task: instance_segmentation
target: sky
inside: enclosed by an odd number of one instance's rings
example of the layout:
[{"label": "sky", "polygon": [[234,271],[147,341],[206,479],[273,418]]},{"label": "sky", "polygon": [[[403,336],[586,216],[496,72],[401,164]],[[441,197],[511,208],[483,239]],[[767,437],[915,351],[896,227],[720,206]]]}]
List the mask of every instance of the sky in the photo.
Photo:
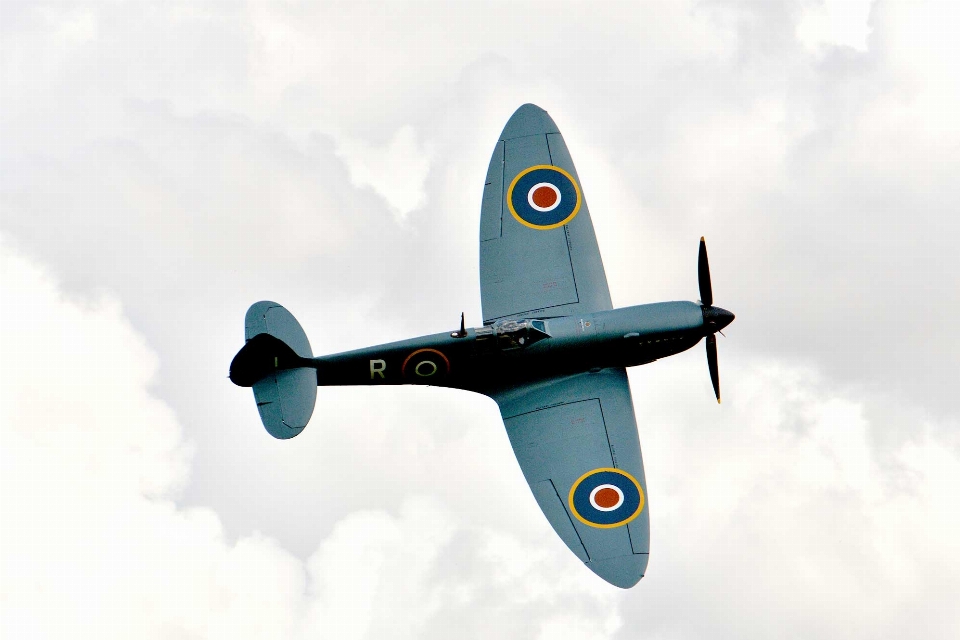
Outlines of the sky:
[{"label": "sky", "polygon": [[[0,636],[28,638],[657,638],[955,638],[960,636],[960,406],[956,401],[960,346],[953,320],[960,310],[960,185],[959,7],[953,2],[862,0],[439,3],[385,2],[6,2],[0,4],[0,557]],[[723,404],[715,404],[702,347],[630,371],[649,494],[652,545],[648,573],[635,589],[619,591],[584,568],[552,531],[526,487],[492,399],[436,388],[321,388],[312,422],[296,440],[274,441],[262,428],[250,392],[228,383],[227,366],[243,341],[243,313],[255,300],[276,300],[298,317],[318,354],[455,329],[461,312],[479,326],[478,228],[483,179],[498,134],[513,111],[527,101],[547,109],[566,138],[591,210],[615,306],[695,298],[698,237],[707,238],[716,303],[738,315],[719,343]]]}]

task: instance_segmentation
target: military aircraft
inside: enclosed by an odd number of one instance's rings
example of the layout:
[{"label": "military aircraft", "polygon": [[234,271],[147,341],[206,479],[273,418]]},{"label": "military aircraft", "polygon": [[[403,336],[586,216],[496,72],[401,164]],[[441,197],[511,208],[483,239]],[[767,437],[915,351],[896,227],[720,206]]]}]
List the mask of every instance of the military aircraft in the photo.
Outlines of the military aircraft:
[{"label": "military aircraft", "polygon": [[285,308],[268,300],[252,305],[245,316],[245,345],[230,364],[230,379],[239,386],[252,387],[262,422],[272,436],[286,440],[301,433],[312,415],[319,385],[435,385],[488,395],[497,402],[516,458],[540,508],[563,542],[597,575],[620,588],[634,587],[647,569],[649,549],[649,524],[646,487],[639,438],[626,369],[685,351],[705,337],[709,370],[718,403],[720,399],[716,334],[734,320],[733,314],[714,305],[704,238],[699,243],[699,302],[674,301],[614,309],[590,215],[575,168],[561,133],[545,110],[526,103],[510,117],[494,149],[484,185],[480,225],[480,272],[483,327],[466,328],[462,313],[458,330],[315,358],[304,330]]}]

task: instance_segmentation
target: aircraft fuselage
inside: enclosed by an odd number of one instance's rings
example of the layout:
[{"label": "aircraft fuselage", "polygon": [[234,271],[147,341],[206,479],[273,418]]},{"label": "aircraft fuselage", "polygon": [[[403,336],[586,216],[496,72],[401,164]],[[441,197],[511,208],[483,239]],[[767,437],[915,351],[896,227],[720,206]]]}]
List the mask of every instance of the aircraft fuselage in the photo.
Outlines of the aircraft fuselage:
[{"label": "aircraft fuselage", "polygon": [[726,324],[723,319],[728,312],[707,307],[720,313],[721,322],[708,322],[702,306],[693,302],[678,301],[642,305],[576,316],[508,321],[459,332],[436,334],[315,358],[318,386],[416,384],[449,387],[485,393],[509,386],[517,380],[531,380],[606,368],[636,366],[685,351]]}]

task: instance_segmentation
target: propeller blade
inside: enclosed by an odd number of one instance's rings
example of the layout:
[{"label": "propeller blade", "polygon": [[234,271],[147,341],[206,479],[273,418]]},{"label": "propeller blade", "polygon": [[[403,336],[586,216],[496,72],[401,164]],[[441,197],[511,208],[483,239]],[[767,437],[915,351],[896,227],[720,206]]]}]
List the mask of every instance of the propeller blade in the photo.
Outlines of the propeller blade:
[{"label": "propeller blade", "polygon": [[720,403],[719,376],[718,367],[717,342],[714,333],[706,337],[706,346],[708,365],[713,386],[718,403]]},{"label": "propeller blade", "polygon": [[713,305],[713,295],[707,253],[704,237],[701,237],[699,246],[698,267],[698,274],[701,304],[708,306]]}]

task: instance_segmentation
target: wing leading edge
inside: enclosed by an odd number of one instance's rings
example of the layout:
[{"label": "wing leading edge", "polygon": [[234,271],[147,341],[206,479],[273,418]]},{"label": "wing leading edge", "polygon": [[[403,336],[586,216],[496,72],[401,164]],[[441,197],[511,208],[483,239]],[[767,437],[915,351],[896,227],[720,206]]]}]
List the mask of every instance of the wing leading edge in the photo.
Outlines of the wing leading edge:
[{"label": "wing leading edge", "polygon": [[518,109],[506,124],[492,156],[485,183],[480,226],[480,256],[481,298],[484,323],[515,317],[554,317],[612,309],[611,299],[590,215],[571,156],[556,125],[546,111],[532,104],[525,104]]},{"label": "wing leading edge", "polygon": [[649,524],[644,473],[635,416],[626,371],[621,368],[557,378],[512,389],[493,396],[500,408],[509,438],[524,475],[539,505],[554,529],[571,550],[594,572],[607,581],[622,588],[633,587],[645,573],[649,552]]}]

